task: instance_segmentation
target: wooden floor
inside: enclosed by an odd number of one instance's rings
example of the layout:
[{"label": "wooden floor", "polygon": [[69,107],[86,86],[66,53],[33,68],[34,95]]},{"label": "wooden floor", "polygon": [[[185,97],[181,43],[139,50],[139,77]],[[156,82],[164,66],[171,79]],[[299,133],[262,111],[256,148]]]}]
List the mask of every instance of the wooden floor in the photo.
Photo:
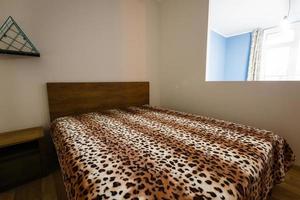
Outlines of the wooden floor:
[{"label": "wooden floor", "polygon": [[[64,188],[60,172],[56,171],[47,177],[37,180],[4,193],[0,193],[0,200],[67,200],[64,190]],[[293,167],[289,172],[286,178],[285,182],[275,187],[272,196],[271,200],[300,200],[300,167]]]},{"label": "wooden floor", "polygon": [[18,187],[9,191],[2,193],[0,193],[0,200],[67,200],[61,175],[60,171],[57,171],[44,178],[36,180],[24,185]]}]

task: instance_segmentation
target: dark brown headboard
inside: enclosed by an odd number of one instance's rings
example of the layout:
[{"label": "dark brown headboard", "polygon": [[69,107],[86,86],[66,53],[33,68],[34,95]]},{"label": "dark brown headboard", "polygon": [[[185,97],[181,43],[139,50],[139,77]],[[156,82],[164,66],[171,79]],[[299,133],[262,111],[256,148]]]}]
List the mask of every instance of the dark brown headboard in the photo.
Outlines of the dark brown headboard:
[{"label": "dark brown headboard", "polygon": [[59,117],[67,116],[99,111],[107,109],[118,108],[148,104],[149,104],[149,82],[102,82],[100,83],[47,83],[48,99],[49,105],[50,117],[51,121],[52,121]]}]

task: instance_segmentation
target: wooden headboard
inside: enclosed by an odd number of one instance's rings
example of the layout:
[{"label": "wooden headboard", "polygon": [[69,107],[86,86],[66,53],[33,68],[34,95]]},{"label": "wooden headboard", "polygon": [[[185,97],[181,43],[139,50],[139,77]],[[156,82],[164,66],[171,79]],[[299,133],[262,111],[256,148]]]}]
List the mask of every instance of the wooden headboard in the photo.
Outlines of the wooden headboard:
[{"label": "wooden headboard", "polygon": [[63,116],[76,115],[86,113],[99,111],[107,109],[127,107],[130,106],[136,106],[140,105],[149,104],[149,82],[102,82],[98,83],[47,83],[48,98],[50,117],[51,121]]}]

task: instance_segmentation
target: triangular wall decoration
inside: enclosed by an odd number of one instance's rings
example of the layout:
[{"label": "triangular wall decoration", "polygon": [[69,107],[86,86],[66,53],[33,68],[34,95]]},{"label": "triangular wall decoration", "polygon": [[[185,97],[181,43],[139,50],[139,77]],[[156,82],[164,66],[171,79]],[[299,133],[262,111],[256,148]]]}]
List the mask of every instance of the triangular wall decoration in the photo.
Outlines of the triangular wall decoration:
[{"label": "triangular wall decoration", "polygon": [[40,54],[33,44],[22,30],[11,16],[10,15],[2,26],[1,25],[0,32],[0,53],[3,54],[22,55],[29,56],[33,56],[40,57]]}]

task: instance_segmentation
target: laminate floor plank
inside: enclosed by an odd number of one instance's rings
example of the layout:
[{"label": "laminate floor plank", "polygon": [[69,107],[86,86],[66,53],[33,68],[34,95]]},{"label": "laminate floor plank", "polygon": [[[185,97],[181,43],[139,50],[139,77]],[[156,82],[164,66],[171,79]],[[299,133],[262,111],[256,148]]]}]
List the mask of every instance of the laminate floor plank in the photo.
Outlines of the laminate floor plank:
[{"label": "laminate floor plank", "polygon": [[58,200],[57,198],[56,185],[54,180],[54,176],[48,176],[44,178],[43,178],[41,182],[41,188],[42,200]]},{"label": "laminate floor plank", "polygon": [[60,200],[67,200],[67,196],[66,194],[64,185],[61,173],[58,169],[57,171],[52,174],[54,181],[56,189],[57,195],[57,199]]},{"label": "laminate floor plank", "polygon": [[21,186],[15,189],[15,200],[40,200],[42,199],[41,186],[42,179],[38,179],[36,180],[31,182],[27,184]]},{"label": "laminate floor plank", "polygon": [[10,190],[10,191],[2,193],[0,193],[0,200],[14,200],[15,196],[15,190]]}]

